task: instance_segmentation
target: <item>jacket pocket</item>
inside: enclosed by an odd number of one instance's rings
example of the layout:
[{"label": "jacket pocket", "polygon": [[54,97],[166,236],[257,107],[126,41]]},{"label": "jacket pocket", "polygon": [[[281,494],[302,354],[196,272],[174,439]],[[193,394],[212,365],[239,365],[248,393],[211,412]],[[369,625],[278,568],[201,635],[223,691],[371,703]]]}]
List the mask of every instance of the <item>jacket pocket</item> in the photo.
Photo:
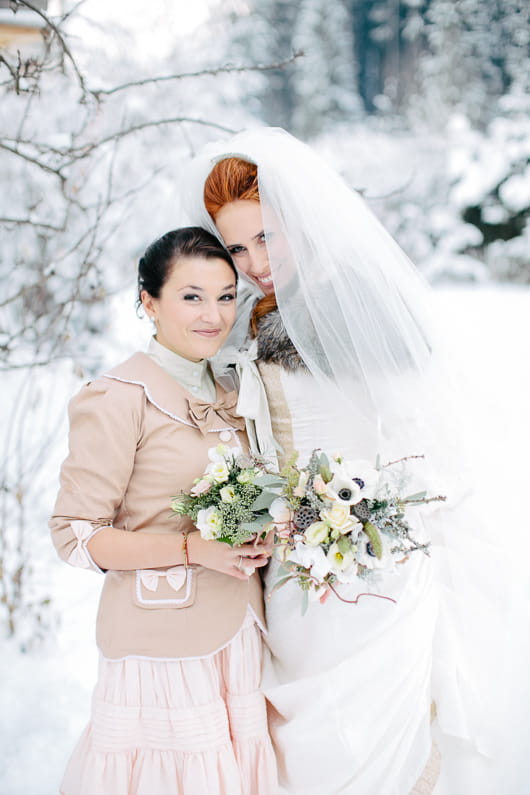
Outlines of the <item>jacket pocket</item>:
[{"label": "jacket pocket", "polygon": [[135,605],[146,609],[183,608],[191,606],[195,602],[197,582],[197,574],[192,567],[176,566],[169,569],[161,570],[152,569],[146,570],[137,570],[133,581],[134,591],[133,600]]}]

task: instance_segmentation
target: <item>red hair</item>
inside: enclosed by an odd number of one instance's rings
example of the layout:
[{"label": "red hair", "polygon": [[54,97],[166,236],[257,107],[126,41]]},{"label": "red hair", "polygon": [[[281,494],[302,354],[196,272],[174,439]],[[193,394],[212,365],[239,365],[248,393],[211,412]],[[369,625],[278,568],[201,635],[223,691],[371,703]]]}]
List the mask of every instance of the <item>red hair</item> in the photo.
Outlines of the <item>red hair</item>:
[{"label": "red hair", "polygon": [[[207,211],[214,221],[220,210],[228,203],[240,200],[259,201],[258,172],[256,165],[240,158],[233,157],[228,158],[218,161],[206,179],[204,187],[204,203]],[[274,295],[268,295],[258,301],[254,307],[250,321],[251,330],[254,337],[257,332],[257,325],[260,318],[277,308],[277,303]]]}]

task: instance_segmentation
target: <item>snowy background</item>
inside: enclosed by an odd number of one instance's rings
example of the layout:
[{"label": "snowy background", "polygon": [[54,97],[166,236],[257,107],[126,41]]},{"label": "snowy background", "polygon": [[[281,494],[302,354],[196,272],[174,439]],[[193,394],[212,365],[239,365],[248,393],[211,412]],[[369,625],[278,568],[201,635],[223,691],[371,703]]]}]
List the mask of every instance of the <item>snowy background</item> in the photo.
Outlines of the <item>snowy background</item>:
[{"label": "snowy background", "polygon": [[100,580],[94,573],[69,568],[55,559],[46,528],[66,447],[65,405],[83,380],[145,344],[149,326],[134,315],[135,261],[149,242],[179,223],[178,177],[181,164],[206,141],[258,123],[280,124],[316,147],[364,197],[431,282],[455,373],[478,488],[502,530],[527,519],[530,369],[530,8],[517,0],[403,0],[258,0],[156,2],[85,0],[66,18],[72,4],[55,0],[40,4],[68,38],[68,54],[55,37],[20,38],[9,3],[0,1],[0,165],[6,188],[0,196],[0,269],[5,287],[0,304],[0,361],[4,399],[0,422],[0,634],[0,795],[55,795],[68,753],[86,723],[97,666],[93,635]]}]

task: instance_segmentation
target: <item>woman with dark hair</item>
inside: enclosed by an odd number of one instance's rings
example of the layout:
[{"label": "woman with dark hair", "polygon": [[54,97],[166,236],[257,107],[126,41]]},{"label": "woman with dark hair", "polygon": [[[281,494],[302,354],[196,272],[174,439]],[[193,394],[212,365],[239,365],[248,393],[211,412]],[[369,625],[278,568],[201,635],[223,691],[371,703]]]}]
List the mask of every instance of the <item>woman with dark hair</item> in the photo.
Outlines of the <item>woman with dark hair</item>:
[{"label": "woman with dark hair", "polygon": [[267,730],[264,701],[258,689],[261,667],[262,593],[258,569],[268,561],[267,549],[250,543],[237,547],[203,538],[187,517],[170,518],[170,497],[188,491],[209,465],[209,452],[222,442],[235,453],[248,446],[241,419],[235,413],[236,395],[214,380],[208,361],[226,340],[235,319],[237,275],[230,256],[214,236],[197,227],[172,230],[148,247],[138,266],[139,301],[157,328],[146,353],[139,353],[83,387],[70,403],[69,454],[61,469],[61,485],[50,524],[57,553],[68,563],[106,573],[96,624],[100,666],[90,721],[69,762],[60,790],[63,795],[268,795],[276,791],[275,762]]},{"label": "woman with dark hair", "polygon": [[[270,727],[278,758],[282,791],[294,795],[405,795],[435,792],[439,795],[496,795],[501,791],[518,792],[523,772],[519,745],[505,740],[527,726],[511,727],[509,710],[517,692],[517,654],[512,643],[491,640],[504,635],[504,616],[517,617],[516,593],[523,580],[505,575],[511,562],[497,544],[495,531],[469,509],[455,414],[451,410],[432,326],[429,292],[411,263],[353,190],[306,145],[279,129],[259,127],[208,147],[189,165],[183,189],[190,219],[221,237],[249,289],[249,299],[240,303],[249,337],[234,338],[241,377],[239,406],[257,453],[271,458],[277,451],[280,465],[296,451],[303,467],[315,447],[351,459],[388,462],[416,453],[427,457],[415,473],[411,490],[447,494],[447,506],[418,513],[417,530],[431,544],[432,556],[416,555],[394,571],[382,570],[377,592],[395,601],[365,597],[353,606],[330,596],[324,604],[313,602],[302,616],[299,586],[290,582],[277,589],[279,562],[273,559],[266,573],[267,644],[271,653],[264,673],[264,691],[272,706]],[[352,599],[366,587],[339,586],[343,599]],[[513,663],[514,685],[496,674]]]}]

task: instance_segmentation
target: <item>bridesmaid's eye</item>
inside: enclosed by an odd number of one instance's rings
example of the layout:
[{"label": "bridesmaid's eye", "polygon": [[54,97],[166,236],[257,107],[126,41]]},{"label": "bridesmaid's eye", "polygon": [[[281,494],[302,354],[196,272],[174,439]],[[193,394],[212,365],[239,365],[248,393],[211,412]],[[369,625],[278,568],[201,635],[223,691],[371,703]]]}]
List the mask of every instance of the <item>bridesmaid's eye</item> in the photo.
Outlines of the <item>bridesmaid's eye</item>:
[{"label": "bridesmaid's eye", "polygon": [[185,294],[182,298],[186,301],[191,301],[200,300],[200,296],[196,294]]}]

